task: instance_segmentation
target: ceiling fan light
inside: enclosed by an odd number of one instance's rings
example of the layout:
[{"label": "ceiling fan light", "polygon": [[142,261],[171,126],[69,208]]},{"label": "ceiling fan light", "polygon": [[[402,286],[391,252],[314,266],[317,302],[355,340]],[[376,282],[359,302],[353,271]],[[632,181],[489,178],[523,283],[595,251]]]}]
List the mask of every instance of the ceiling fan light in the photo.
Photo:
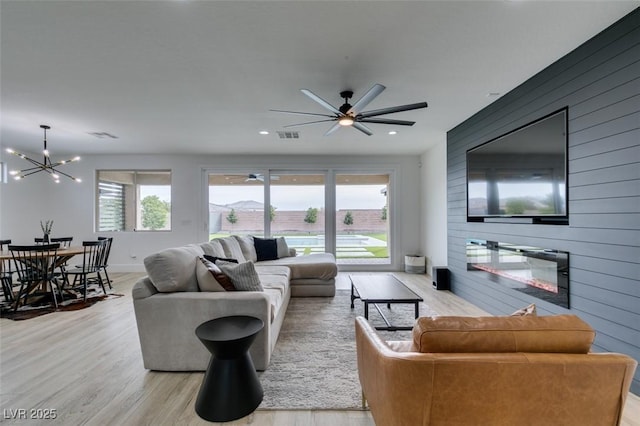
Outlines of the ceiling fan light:
[{"label": "ceiling fan light", "polygon": [[354,121],[354,120],[352,117],[348,116],[342,116],[338,121],[338,123],[342,126],[349,126],[353,125]]}]

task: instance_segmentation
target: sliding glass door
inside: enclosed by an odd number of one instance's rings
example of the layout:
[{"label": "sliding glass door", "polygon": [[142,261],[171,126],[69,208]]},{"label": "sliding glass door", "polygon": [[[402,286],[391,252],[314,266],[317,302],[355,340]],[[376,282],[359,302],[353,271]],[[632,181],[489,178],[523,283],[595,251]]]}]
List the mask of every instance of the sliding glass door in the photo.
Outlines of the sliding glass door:
[{"label": "sliding glass door", "polygon": [[390,234],[389,229],[389,205],[388,200],[390,188],[390,174],[350,174],[336,174],[335,179],[336,209],[336,257],[339,264],[389,264],[390,260],[388,244]]},{"label": "sliding glass door", "polygon": [[390,209],[391,173],[359,172],[323,170],[316,171],[282,170],[265,169],[260,171],[220,172],[212,171],[206,172],[208,202],[207,206],[209,238],[231,235],[243,235],[285,237],[290,248],[295,248],[298,256],[327,251],[335,254],[339,265],[391,265],[391,223],[392,213]]},{"label": "sliding glass door", "polygon": [[264,236],[264,179],[263,174],[248,172],[244,173],[226,173],[222,174],[208,173],[208,215],[209,239],[236,234],[241,235],[248,234],[258,236]]},{"label": "sliding glass door", "polygon": [[325,173],[307,172],[275,171],[271,173],[270,190],[270,196],[271,210],[269,220],[270,234],[275,237],[284,236],[289,247],[296,249],[298,255],[307,255],[314,252],[324,252],[326,231],[325,226]]}]

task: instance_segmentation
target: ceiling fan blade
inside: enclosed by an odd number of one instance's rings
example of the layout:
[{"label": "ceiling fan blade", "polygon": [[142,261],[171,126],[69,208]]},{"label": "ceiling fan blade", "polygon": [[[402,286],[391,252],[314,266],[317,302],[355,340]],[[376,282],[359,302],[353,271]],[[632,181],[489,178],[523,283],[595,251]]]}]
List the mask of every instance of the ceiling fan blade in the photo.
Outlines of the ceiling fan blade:
[{"label": "ceiling fan blade", "polygon": [[306,125],[319,123],[324,122],[334,121],[337,119],[336,118],[330,119],[329,119],[313,121],[309,122],[300,123],[282,126],[285,128],[295,127],[300,126]]},{"label": "ceiling fan blade", "polygon": [[343,127],[338,123],[337,122],[323,135],[326,136],[327,136],[333,133],[339,129],[341,127]]},{"label": "ceiling fan blade", "polygon": [[373,135],[373,133],[369,128],[358,122],[354,122],[352,125],[352,127],[353,127],[368,135],[369,136]]},{"label": "ceiling fan blade", "polygon": [[316,95],[312,92],[307,89],[301,89],[302,94],[303,93],[313,100],[318,103],[326,109],[338,115],[342,115],[342,113],[336,108],[323,99]]},{"label": "ceiling fan blade", "polygon": [[415,124],[415,122],[413,121],[398,120],[390,119],[384,119],[368,118],[364,118],[357,121],[363,123],[367,123],[388,124],[406,126],[411,126]]},{"label": "ceiling fan blade", "polygon": [[427,108],[428,106],[427,102],[422,102],[418,103],[410,104],[400,106],[384,108],[361,113],[357,115],[357,119],[365,118],[382,115],[411,110],[423,108]]},{"label": "ceiling fan blade", "polygon": [[310,115],[317,116],[330,117],[334,117],[334,116],[326,114],[315,113],[303,112],[295,111],[279,110],[271,109],[268,111],[276,112],[293,114],[302,115]]},{"label": "ceiling fan blade", "polygon": [[376,97],[386,89],[386,87],[380,84],[376,84],[355,103],[346,113],[349,114],[357,115],[359,111],[361,111]]}]

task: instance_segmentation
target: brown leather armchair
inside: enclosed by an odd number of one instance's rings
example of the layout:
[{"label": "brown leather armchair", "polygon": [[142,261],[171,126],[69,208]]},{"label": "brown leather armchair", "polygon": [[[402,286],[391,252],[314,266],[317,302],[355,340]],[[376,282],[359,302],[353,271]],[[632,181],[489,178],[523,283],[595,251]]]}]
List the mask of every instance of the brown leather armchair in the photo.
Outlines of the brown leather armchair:
[{"label": "brown leather armchair", "polygon": [[385,342],[364,318],[358,317],[355,323],[358,371],[363,392],[377,426],[474,425],[618,425],[637,363],[634,359],[622,354],[588,352],[596,332],[573,314],[543,317],[448,317],[418,318],[413,331],[413,341]]}]

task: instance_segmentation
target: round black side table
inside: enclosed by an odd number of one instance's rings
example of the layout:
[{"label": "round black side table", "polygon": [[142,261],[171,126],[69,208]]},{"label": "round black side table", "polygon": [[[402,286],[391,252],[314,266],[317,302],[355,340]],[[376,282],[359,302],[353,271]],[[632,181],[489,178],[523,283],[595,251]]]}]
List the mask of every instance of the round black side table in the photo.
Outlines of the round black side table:
[{"label": "round black side table", "polygon": [[229,316],[208,321],[198,326],[195,331],[196,335],[212,354],[211,358],[197,397],[195,408],[198,415],[203,419],[214,422],[225,422],[238,419],[252,413],[262,401],[263,395],[263,390],[256,373],[254,365],[248,351],[256,336],[264,326],[263,321],[257,318],[246,316]]}]

